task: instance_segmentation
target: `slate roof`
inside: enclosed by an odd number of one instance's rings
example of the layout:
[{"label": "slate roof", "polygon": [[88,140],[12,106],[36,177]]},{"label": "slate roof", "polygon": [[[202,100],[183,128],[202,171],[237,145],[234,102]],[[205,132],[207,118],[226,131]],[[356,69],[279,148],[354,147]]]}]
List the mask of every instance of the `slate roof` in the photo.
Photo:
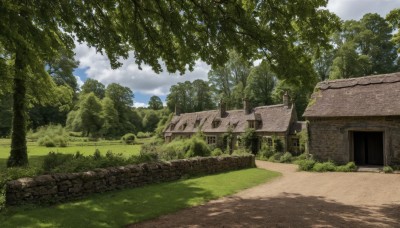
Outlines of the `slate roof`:
[{"label": "slate roof", "polygon": [[[255,130],[258,132],[284,132],[288,131],[292,120],[292,114],[294,110],[293,106],[289,107],[282,105],[263,106],[254,108],[250,114],[245,114],[244,110],[228,110],[222,118],[218,110],[215,110],[191,113],[185,113],[178,116],[174,116],[164,132],[166,136],[170,135],[172,133],[196,133],[199,128],[205,133],[220,133],[227,132],[230,126],[234,133],[243,133],[248,125],[249,120],[261,121],[262,125]],[[213,121],[220,121],[219,125],[213,129]],[[172,129],[171,125],[175,125]]]},{"label": "slate roof", "polygon": [[308,117],[355,117],[378,116],[400,116],[400,72],[396,73],[386,74],[348,79],[328,81],[321,82],[317,84],[316,89],[311,98],[310,103],[303,116]]}]

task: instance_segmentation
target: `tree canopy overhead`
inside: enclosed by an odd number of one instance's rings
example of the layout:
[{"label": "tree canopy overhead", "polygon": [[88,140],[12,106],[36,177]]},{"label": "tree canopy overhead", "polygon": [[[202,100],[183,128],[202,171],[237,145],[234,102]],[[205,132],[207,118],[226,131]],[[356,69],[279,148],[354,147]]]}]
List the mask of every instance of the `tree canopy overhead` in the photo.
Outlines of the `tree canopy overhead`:
[{"label": "tree canopy overhead", "polygon": [[309,72],[301,67],[310,62],[307,53],[318,51],[318,47],[328,45],[328,33],[337,26],[338,18],[321,7],[326,6],[328,0],[295,0],[289,1],[251,0],[223,0],[207,1],[202,0],[144,1],[119,0],[113,1],[93,1],[71,0],[47,1],[49,0],[25,1],[3,0],[0,4],[0,50],[5,53],[0,59],[0,65],[12,66],[10,70],[0,71],[1,78],[9,76],[13,77],[13,116],[12,148],[8,166],[27,165],[26,140],[26,80],[28,76],[48,78],[49,76],[45,69],[45,63],[62,54],[69,56],[74,47],[74,39],[94,47],[100,52],[107,55],[113,68],[120,66],[118,58],[128,58],[129,50],[133,54],[138,65],[149,64],[156,73],[162,70],[160,60],[165,62],[167,71],[172,72],[178,71],[182,73],[188,68],[192,69],[197,59],[201,59],[207,63],[214,66],[223,64],[227,59],[227,49],[234,48],[247,58],[261,55],[269,60],[272,69],[282,76],[305,75]]}]

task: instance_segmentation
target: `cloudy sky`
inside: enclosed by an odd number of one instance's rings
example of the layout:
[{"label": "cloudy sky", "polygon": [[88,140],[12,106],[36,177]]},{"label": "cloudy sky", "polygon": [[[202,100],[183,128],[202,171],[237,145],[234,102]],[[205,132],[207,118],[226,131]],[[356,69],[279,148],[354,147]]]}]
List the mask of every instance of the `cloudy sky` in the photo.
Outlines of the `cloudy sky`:
[{"label": "cloudy sky", "polygon": [[[132,57],[122,61],[124,63],[122,67],[113,71],[106,56],[99,55],[94,48],[90,48],[86,45],[77,43],[75,51],[76,55],[76,59],[80,62],[79,68],[74,71],[80,85],[88,78],[93,78],[107,85],[107,84],[115,82],[128,87],[135,93],[134,106],[138,107],[142,107],[147,105],[149,98],[153,95],[157,95],[164,101],[171,85],[188,80],[193,81],[197,79],[207,80],[207,73],[211,68],[201,61],[197,63],[194,71],[188,72],[182,76],[178,74],[169,74],[165,72],[158,74],[154,73],[149,66],[142,66],[142,70],[139,70]],[[391,9],[400,8],[400,0],[329,0],[327,8],[338,15],[341,19],[346,20],[352,19],[359,20],[365,13],[378,13],[384,17]]]}]

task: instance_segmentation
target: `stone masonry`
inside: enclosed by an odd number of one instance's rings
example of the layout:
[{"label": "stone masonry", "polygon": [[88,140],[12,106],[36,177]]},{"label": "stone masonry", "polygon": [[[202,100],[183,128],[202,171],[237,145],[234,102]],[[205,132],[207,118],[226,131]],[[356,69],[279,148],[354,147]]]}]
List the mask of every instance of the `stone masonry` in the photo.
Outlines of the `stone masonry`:
[{"label": "stone masonry", "polygon": [[327,160],[332,160],[338,163],[346,163],[353,160],[353,155],[351,143],[351,131],[378,131],[383,132],[384,138],[384,161],[385,165],[400,165],[400,117],[356,117],[338,118],[309,118],[308,132],[309,134],[309,152],[318,160],[326,161]]},{"label": "stone masonry", "polygon": [[148,163],[136,165],[132,165],[93,170],[87,172],[43,175],[32,178],[21,178],[7,183],[6,188],[6,205],[16,205],[30,203],[55,203],[80,198],[94,193],[98,193],[120,189],[137,187],[155,183],[177,180],[187,175],[193,175],[210,174],[247,168],[255,167],[255,158],[252,154],[245,156],[213,157],[208,157],[178,160],[167,162]]}]

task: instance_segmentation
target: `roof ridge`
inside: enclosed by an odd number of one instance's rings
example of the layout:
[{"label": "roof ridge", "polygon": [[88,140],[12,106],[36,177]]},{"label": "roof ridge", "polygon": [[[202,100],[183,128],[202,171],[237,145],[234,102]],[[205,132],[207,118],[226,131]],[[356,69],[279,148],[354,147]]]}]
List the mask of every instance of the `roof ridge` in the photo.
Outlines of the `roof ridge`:
[{"label": "roof ridge", "polygon": [[374,84],[378,84],[395,83],[400,82],[400,72],[394,72],[396,73],[384,74],[374,75],[354,78],[344,79],[340,79],[324,81],[318,83],[317,86],[318,88],[323,90],[330,89],[337,89],[342,88],[353,87],[358,85],[362,85],[364,86]]}]

